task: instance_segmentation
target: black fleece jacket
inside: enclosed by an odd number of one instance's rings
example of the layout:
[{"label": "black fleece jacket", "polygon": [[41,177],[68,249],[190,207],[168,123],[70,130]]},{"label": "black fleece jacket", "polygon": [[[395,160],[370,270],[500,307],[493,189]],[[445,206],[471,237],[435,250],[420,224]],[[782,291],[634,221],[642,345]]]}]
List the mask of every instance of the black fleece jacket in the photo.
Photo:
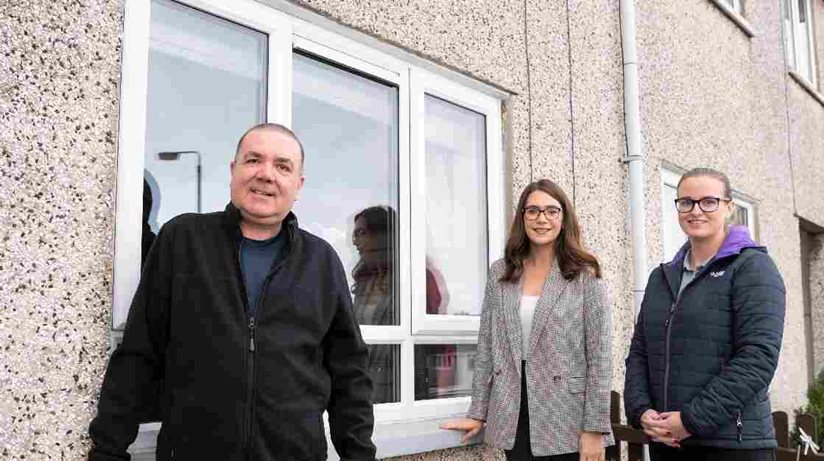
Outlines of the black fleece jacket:
[{"label": "black fleece jacket", "polygon": [[[375,449],[372,443],[373,416],[370,398],[372,385],[367,372],[368,353],[353,314],[348,286],[340,260],[328,243],[298,228],[296,218],[291,213],[282,225],[288,241],[282,258],[271,268],[261,292],[256,317],[249,317],[239,264],[239,211],[230,204],[224,212],[182,215],[170,221],[161,230],[149,254],[129,314],[122,343],[111,357],[101,391],[97,416],[89,426],[93,445],[89,461],[128,460],[126,449],[135,438],[139,422],[156,399],[160,399],[161,430],[157,448],[157,460],[326,460],[326,444],[322,416],[328,410],[332,442],[343,460],[375,460]],[[162,382],[160,396],[152,391]]]}]

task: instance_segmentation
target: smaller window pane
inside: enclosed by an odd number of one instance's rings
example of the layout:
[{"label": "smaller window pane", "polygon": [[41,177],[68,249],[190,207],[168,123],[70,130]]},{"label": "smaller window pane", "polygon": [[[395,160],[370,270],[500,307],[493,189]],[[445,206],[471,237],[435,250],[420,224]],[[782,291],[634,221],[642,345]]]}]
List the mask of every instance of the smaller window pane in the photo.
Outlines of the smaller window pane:
[{"label": "smaller window pane", "polygon": [[791,0],[784,0],[783,5],[783,10],[784,38],[787,63],[790,68],[795,68],[795,62],[794,29],[793,25]]},{"label": "smaller window pane", "polygon": [[400,402],[400,345],[396,344],[374,344],[368,346],[369,350],[369,369],[370,375],[373,381],[373,403],[377,404],[381,403]]},{"label": "smaller window pane", "polygon": [[662,205],[663,260],[666,262],[670,261],[687,239],[680,226],[678,219],[678,213],[675,207],[674,201],[677,197],[677,191],[675,186],[667,185],[663,186]]},{"label": "smaller window pane", "polygon": [[734,11],[738,13],[742,13],[741,2],[738,0],[724,0],[724,4],[725,3]]},{"label": "smaller window pane", "polygon": [[474,370],[474,359],[476,351],[476,344],[420,344],[415,346],[415,400],[422,400],[458,397],[471,395]]},{"label": "smaller window pane", "polygon": [[742,207],[736,207],[732,219],[732,224],[739,225],[748,226],[749,224],[748,214],[746,209]]},{"label": "smaller window pane", "polygon": [[791,13],[790,26],[790,33],[786,36],[788,52],[788,63],[799,74],[812,83],[814,83],[814,65],[811,35],[812,31],[810,17],[810,3],[806,0],[786,0],[792,10],[785,13],[785,22],[787,13]]}]

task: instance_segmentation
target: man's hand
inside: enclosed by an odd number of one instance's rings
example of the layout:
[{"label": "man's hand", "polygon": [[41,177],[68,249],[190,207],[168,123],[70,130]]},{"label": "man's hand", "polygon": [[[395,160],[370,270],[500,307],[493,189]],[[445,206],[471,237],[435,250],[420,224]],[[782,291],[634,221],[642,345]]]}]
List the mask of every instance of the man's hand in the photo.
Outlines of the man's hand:
[{"label": "man's hand", "polygon": [[580,438],[580,448],[579,461],[605,461],[605,452],[603,446],[603,436],[601,433],[591,432],[582,432]]},{"label": "man's hand", "polygon": [[470,418],[461,418],[457,419],[451,420],[440,425],[440,429],[463,431],[465,432],[461,439],[461,443],[466,443],[480,432],[484,425],[484,421],[482,421]]},{"label": "man's hand", "polygon": [[661,425],[662,415],[653,409],[650,409],[645,411],[641,418],[641,425],[644,431],[653,441],[662,443],[674,447],[678,446],[678,440],[674,439],[672,435],[666,427]]}]

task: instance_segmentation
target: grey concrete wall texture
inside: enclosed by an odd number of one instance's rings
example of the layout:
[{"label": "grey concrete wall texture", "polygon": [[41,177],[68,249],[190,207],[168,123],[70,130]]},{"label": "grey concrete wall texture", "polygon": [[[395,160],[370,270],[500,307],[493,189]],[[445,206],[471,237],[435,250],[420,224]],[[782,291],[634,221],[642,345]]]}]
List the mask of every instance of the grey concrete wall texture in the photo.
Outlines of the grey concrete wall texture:
[{"label": "grey concrete wall texture", "polygon": [[[85,435],[105,367],[111,297],[118,102],[119,59],[122,7],[120,0],[0,0],[0,300],[0,459],[80,459],[89,445]],[[511,92],[504,112],[507,167],[511,169],[511,193],[515,196],[532,179],[546,177],[556,180],[575,201],[589,247],[600,257],[614,300],[613,388],[622,389],[623,363],[633,326],[627,172],[624,164],[623,77],[618,0],[549,2],[542,0],[411,0],[406,2],[327,0],[306,0],[299,3],[334,20]],[[735,189],[757,202],[759,240],[769,247],[789,287],[784,349],[771,392],[775,408],[789,411],[803,403],[807,381],[797,215],[821,227],[824,221],[824,106],[786,73],[779,2],[746,2],[744,15],[757,32],[750,38],[709,0],[659,1],[637,2],[640,85],[648,217],[649,268],[661,260],[661,165],[683,168],[712,166],[730,174]],[[461,448],[401,458],[405,460],[504,459],[495,449]],[[824,318],[824,267],[817,257],[810,272],[815,318]],[[816,0],[819,76],[824,75],[824,2]],[[824,328],[816,322],[816,352],[823,349]]]},{"label": "grey concrete wall texture", "polygon": [[0,388],[0,460],[42,460],[79,459],[88,448],[84,434],[93,411],[106,361],[111,298],[114,189],[115,185],[119,62],[121,15],[119,2],[106,0],[58,1],[0,0],[0,210]]}]

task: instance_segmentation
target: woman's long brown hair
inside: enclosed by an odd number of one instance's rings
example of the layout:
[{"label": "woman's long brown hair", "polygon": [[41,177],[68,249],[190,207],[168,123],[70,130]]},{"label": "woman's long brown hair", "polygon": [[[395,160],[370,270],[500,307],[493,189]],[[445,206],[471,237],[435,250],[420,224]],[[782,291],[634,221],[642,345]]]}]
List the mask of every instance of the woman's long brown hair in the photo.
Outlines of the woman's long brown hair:
[{"label": "woman's long brown hair", "polygon": [[524,210],[529,195],[535,191],[541,191],[550,195],[561,204],[562,212],[562,228],[555,242],[555,254],[561,273],[565,279],[572,280],[584,270],[588,271],[597,278],[601,277],[600,265],[596,257],[584,249],[582,242],[582,235],[578,220],[571,202],[561,188],[555,183],[547,179],[541,179],[526,186],[521,194],[505,248],[505,258],[506,270],[500,280],[513,283],[519,280],[524,271],[524,260],[528,257],[530,249],[530,241],[526,235],[524,221]]}]

